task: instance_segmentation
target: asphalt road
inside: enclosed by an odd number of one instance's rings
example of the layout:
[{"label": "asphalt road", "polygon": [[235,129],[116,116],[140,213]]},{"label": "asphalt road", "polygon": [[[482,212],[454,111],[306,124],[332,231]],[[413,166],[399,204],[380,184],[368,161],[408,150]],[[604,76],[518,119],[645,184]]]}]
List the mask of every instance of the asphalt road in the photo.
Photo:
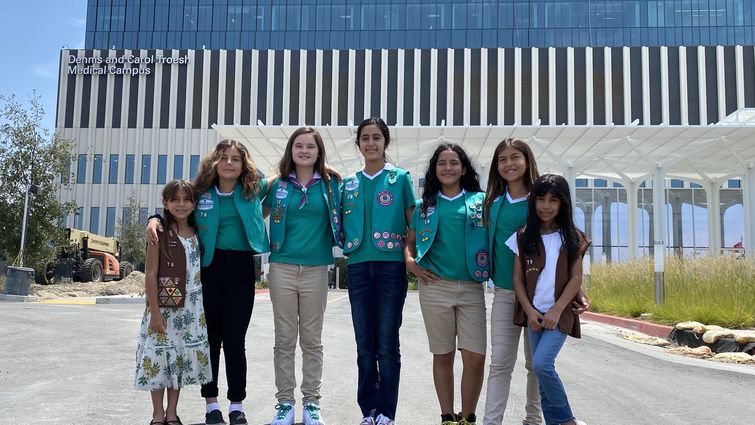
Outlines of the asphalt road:
[{"label": "asphalt road", "polygon": [[[58,305],[0,302],[0,424],[147,424],[152,414],[148,394],[133,389],[135,342],[143,308],[139,305]],[[624,341],[615,329],[595,324],[586,324],[583,340],[568,339],[557,364],[576,416],[591,425],[652,424],[752,424],[755,417],[755,367],[721,364],[669,355],[661,349]],[[322,405],[324,418],[329,425],[346,425],[359,423],[360,415],[355,399],[356,378],[355,347],[346,292],[331,292],[329,299],[324,334],[325,356]],[[439,411],[432,382],[431,361],[416,293],[408,295],[401,336],[403,367],[397,421],[401,424],[431,425],[439,423]],[[273,329],[270,300],[266,295],[258,295],[247,339],[249,365],[246,410],[251,424],[266,424],[272,416],[275,392],[272,363]],[[204,405],[197,386],[182,390],[179,413],[185,424],[203,424]],[[523,416],[524,374],[523,364],[517,364],[504,424],[520,424]],[[484,388],[477,414],[483,415]],[[457,370],[460,374],[460,360],[457,355]]]}]

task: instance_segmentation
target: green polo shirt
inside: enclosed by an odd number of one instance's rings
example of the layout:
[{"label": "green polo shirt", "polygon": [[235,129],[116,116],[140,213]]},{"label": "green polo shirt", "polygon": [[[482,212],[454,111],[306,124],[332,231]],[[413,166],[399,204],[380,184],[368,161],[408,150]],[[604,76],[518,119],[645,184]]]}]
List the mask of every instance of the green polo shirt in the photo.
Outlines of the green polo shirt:
[{"label": "green polo shirt", "polygon": [[[333,264],[334,260],[332,252],[332,235],[327,206],[322,193],[322,179],[307,189],[307,203],[300,209],[299,207],[303,190],[289,183],[288,187],[293,189],[286,213],[284,240],[281,250],[270,254],[270,262],[275,262],[300,265],[313,266]],[[265,198],[264,203],[267,207],[272,207],[275,197],[271,195]],[[277,187],[277,179],[270,187]]]},{"label": "green polo shirt", "polygon": [[[456,199],[450,200],[442,196],[438,196],[434,214],[438,214],[438,229],[428,253],[421,260],[419,265],[432,271],[441,278],[448,280],[473,280],[469,273],[466,261],[467,256],[465,240],[466,208],[464,193],[462,191]],[[413,213],[410,228],[416,230],[422,208],[416,207]]]},{"label": "green polo shirt", "polygon": [[507,289],[514,289],[512,280],[515,255],[506,244],[506,240],[519,229],[525,226],[528,208],[527,197],[512,200],[506,192],[495,224],[492,256],[493,262],[492,278],[495,286]]},{"label": "green polo shirt", "polygon": [[[219,220],[217,238],[215,248],[225,250],[248,251],[252,250],[246,238],[246,232],[240,215],[235,205],[234,200],[233,193],[226,195],[218,193],[219,211]],[[216,190],[214,187],[209,190]]]},{"label": "green polo shirt", "polygon": [[[361,190],[364,197],[364,232],[363,236],[364,240],[357,249],[347,255],[349,264],[368,261],[404,261],[403,250],[397,250],[394,252],[384,252],[377,249],[369,238],[372,238],[373,226],[372,219],[374,206],[377,201],[376,197],[377,177],[384,173],[389,172],[384,169],[372,178],[367,177],[361,170],[362,176]],[[403,187],[395,189],[404,191],[402,197],[404,204],[400,209],[403,211],[414,206],[415,199],[410,177],[404,179],[400,182],[396,181],[396,185],[402,185]]]}]

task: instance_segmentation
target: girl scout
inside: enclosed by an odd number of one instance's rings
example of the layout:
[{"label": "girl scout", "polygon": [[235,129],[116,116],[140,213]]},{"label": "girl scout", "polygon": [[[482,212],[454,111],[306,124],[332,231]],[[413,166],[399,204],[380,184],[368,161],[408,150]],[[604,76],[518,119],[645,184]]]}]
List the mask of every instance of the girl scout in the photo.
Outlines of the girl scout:
[{"label": "girl scout", "polygon": [[272,184],[264,202],[265,210],[270,212],[270,260],[269,283],[275,328],[274,362],[277,403],[271,425],[292,425],[294,421],[294,391],[296,386],[295,367],[295,350],[298,334],[302,353],[302,422],[306,425],[323,425],[319,404],[323,362],[322,329],[327,300],[327,265],[334,263],[332,248],[336,243],[340,229],[338,209],[340,196],[338,180],[330,177],[325,168],[325,150],[321,136],[314,128],[302,127],[295,131],[288,140],[284,155],[278,167],[279,177]]},{"label": "girl scout", "polygon": [[[433,354],[433,376],[441,411],[441,425],[476,424],[475,412],[483,382],[486,345],[486,312],[483,282],[489,278],[488,266],[487,235],[482,218],[484,197],[474,168],[464,150],[459,145],[443,143],[435,150],[426,172],[423,199],[418,201],[412,217],[405,252],[407,267],[420,281],[420,304],[428,337],[430,350]],[[454,406],[454,364],[456,348],[461,351],[463,363],[461,398],[461,414],[456,416]]]},{"label": "girl scout", "polygon": [[390,142],[389,128],[381,118],[370,118],[363,121],[357,129],[356,143],[365,160],[365,168],[344,180],[341,202],[341,215],[343,219],[344,253],[349,256],[347,272],[349,296],[358,354],[358,379],[357,400],[363,415],[361,425],[393,425],[398,399],[400,367],[399,330],[402,320],[402,312],[407,290],[407,278],[403,253],[407,224],[410,220],[415,200],[409,173],[386,162],[385,151]]}]

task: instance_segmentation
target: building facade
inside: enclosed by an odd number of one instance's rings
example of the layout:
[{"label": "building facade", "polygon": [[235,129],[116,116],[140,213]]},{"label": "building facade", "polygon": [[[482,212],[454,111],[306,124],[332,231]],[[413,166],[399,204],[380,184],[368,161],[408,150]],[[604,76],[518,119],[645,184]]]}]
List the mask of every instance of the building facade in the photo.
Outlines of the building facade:
[{"label": "building facade", "polygon": [[[75,184],[60,195],[79,204],[79,213],[68,217],[65,224],[112,235],[132,193],[141,200],[143,217],[161,207],[158,197],[163,184],[173,178],[193,178],[199,161],[220,138],[211,125],[268,126],[352,126],[368,116],[383,116],[391,127],[599,126],[628,125],[666,126],[715,124],[741,108],[755,107],[755,53],[752,16],[755,1],[564,1],[464,2],[286,1],[207,0],[161,1],[89,0],[85,50],[62,50],[56,129],[78,143],[77,160],[72,166]],[[688,253],[734,245],[745,231],[740,178],[734,174],[723,182],[720,236],[710,238],[696,226],[693,216],[704,213],[708,195],[696,181],[665,180],[668,195],[679,192],[676,208],[669,200],[667,246]],[[643,231],[636,252],[629,253],[621,223],[626,212],[621,182],[579,177],[576,182],[583,226],[600,235],[595,244],[608,259],[650,253],[653,232]],[[653,218],[639,214],[649,228]]]}]

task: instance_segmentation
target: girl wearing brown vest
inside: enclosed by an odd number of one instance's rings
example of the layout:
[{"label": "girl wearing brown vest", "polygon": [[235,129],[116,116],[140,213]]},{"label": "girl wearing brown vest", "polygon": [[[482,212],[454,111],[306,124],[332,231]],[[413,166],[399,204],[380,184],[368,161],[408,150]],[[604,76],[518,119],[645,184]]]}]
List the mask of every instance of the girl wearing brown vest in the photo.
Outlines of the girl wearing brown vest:
[{"label": "girl wearing brown vest", "polygon": [[562,383],[555,369],[555,359],[564,343],[567,335],[577,338],[581,337],[578,315],[572,311],[571,305],[579,293],[582,281],[582,258],[591,241],[585,234],[576,229],[573,220],[573,208],[568,184],[562,176],[547,174],[536,180],[531,189],[526,227],[507,239],[507,244],[517,256],[514,263],[513,280],[518,304],[515,309],[514,323],[528,328],[534,370],[538,378],[542,410],[547,424],[585,425],[583,421],[576,420],[572,412]]}]

